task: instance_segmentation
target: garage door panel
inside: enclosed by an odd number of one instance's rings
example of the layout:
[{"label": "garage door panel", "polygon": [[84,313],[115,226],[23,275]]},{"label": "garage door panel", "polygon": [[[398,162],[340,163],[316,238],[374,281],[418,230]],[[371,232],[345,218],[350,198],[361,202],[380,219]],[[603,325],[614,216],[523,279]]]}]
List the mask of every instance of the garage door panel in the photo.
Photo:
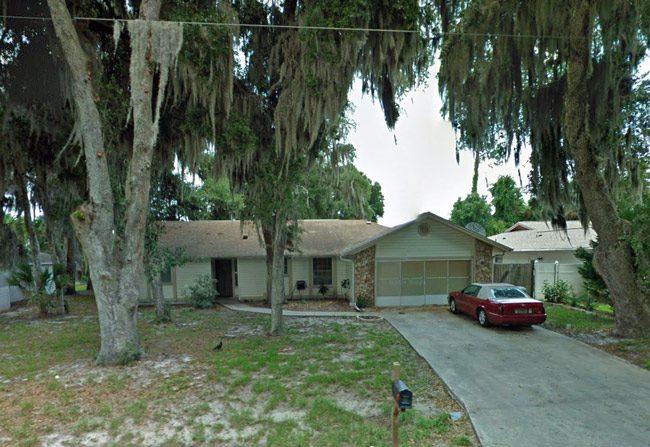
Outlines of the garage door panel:
[{"label": "garage door panel", "polygon": [[454,291],[459,291],[463,289],[468,286],[470,282],[469,278],[449,278],[449,292]]},{"label": "garage door panel", "polygon": [[431,278],[427,277],[426,281],[426,285],[425,292],[428,295],[445,294],[448,292],[447,287],[447,278]]},{"label": "garage door panel", "polygon": [[431,260],[429,261],[397,261],[377,262],[376,267],[377,306],[414,306],[428,304],[445,304],[448,292],[460,290],[471,283],[471,260]]},{"label": "garage door panel", "polygon": [[401,266],[400,262],[379,262],[377,265],[377,275],[376,280],[377,292],[377,296],[391,297],[400,296],[401,292]]},{"label": "garage door panel", "polygon": [[463,261],[449,261],[449,277],[465,277],[469,278],[471,274],[471,261],[461,260]]}]

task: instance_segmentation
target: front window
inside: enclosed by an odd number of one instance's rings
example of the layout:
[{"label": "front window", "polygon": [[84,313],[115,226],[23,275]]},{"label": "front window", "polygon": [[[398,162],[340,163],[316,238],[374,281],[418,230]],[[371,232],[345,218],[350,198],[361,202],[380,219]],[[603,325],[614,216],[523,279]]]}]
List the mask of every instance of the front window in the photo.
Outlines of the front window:
[{"label": "front window", "polygon": [[313,285],[332,285],[332,258],[313,258]]}]

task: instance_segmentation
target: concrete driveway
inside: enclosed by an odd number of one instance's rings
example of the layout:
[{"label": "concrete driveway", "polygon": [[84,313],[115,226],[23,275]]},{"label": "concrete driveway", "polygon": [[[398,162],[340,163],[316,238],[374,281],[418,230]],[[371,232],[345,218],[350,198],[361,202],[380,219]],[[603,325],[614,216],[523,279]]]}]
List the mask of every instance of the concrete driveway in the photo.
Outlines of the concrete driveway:
[{"label": "concrete driveway", "polygon": [[588,446],[621,447],[650,446],[650,372],[565,336],[537,327],[531,329],[483,328],[468,317],[453,315],[446,311],[438,310],[385,315],[387,319],[431,365],[468,411],[482,446]]}]

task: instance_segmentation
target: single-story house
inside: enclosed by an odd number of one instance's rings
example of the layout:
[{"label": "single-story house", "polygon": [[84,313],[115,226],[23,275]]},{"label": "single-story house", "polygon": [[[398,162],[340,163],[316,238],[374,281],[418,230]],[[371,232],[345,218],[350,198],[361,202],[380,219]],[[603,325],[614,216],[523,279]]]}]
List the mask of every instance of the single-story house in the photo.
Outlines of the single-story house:
[{"label": "single-story house", "polygon": [[[352,303],[362,297],[369,305],[386,306],[401,306],[445,303],[448,292],[462,288],[474,281],[492,281],[493,256],[509,251],[508,247],[452,223],[431,213],[424,213],[413,220],[393,228],[387,228],[377,224],[358,220],[306,220],[299,222],[302,231],[295,247],[285,252],[285,290],[288,298],[336,297],[348,299]],[[183,265],[172,268],[163,276],[163,291],[167,299],[180,302],[186,299],[188,287],[201,275],[209,275],[217,280],[217,289],[221,297],[230,297],[242,300],[262,300],[266,294],[266,274],[265,253],[253,224],[236,221],[195,221],[191,222],[163,222],[160,243],[161,247],[183,250],[190,260]]]},{"label": "single-story house", "polygon": [[[163,222],[159,245],[169,249],[181,249],[189,261],[182,265],[171,269],[163,275],[163,292],[166,298],[176,302],[185,300],[190,286],[202,275],[208,275],[217,280],[217,290],[220,297],[251,301],[266,299],[266,255],[256,228],[249,222],[242,224],[239,220],[218,221]],[[324,296],[350,298],[352,274],[352,261],[341,259],[339,255],[344,248],[377,235],[387,228],[375,223],[358,220],[304,220],[299,222],[301,230],[295,249],[290,248],[285,251],[284,272],[286,294],[289,299]]]},{"label": "single-story house", "polygon": [[579,221],[567,221],[567,231],[554,229],[549,223],[542,221],[522,221],[516,223],[503,233],[491,236],[489,238],[512,249],[494,262],[508,264],[529,263],[536,260],[540,262],[558,262],[562,264],[578,264],[582,262],[574,255],[578,247],[590,248],[590,242],[596,239],[596,232],[590,227],[585,231]]}]

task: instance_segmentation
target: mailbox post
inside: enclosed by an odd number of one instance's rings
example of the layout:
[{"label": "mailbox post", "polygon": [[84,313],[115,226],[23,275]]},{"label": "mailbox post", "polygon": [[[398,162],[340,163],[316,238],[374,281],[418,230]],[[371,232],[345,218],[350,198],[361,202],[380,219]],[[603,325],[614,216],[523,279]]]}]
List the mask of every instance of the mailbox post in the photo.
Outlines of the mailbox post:
[{"label": "mailbox post", "polygon": [[400,378],[400,364],[397,362],[393,362],[392,393],[394,403],[393,410],[392,424],[393,434],[393,447],[399,447],[398,432],[398,416],[400,411],[404,411],[412,407],[412,392],[404,382]]}]

